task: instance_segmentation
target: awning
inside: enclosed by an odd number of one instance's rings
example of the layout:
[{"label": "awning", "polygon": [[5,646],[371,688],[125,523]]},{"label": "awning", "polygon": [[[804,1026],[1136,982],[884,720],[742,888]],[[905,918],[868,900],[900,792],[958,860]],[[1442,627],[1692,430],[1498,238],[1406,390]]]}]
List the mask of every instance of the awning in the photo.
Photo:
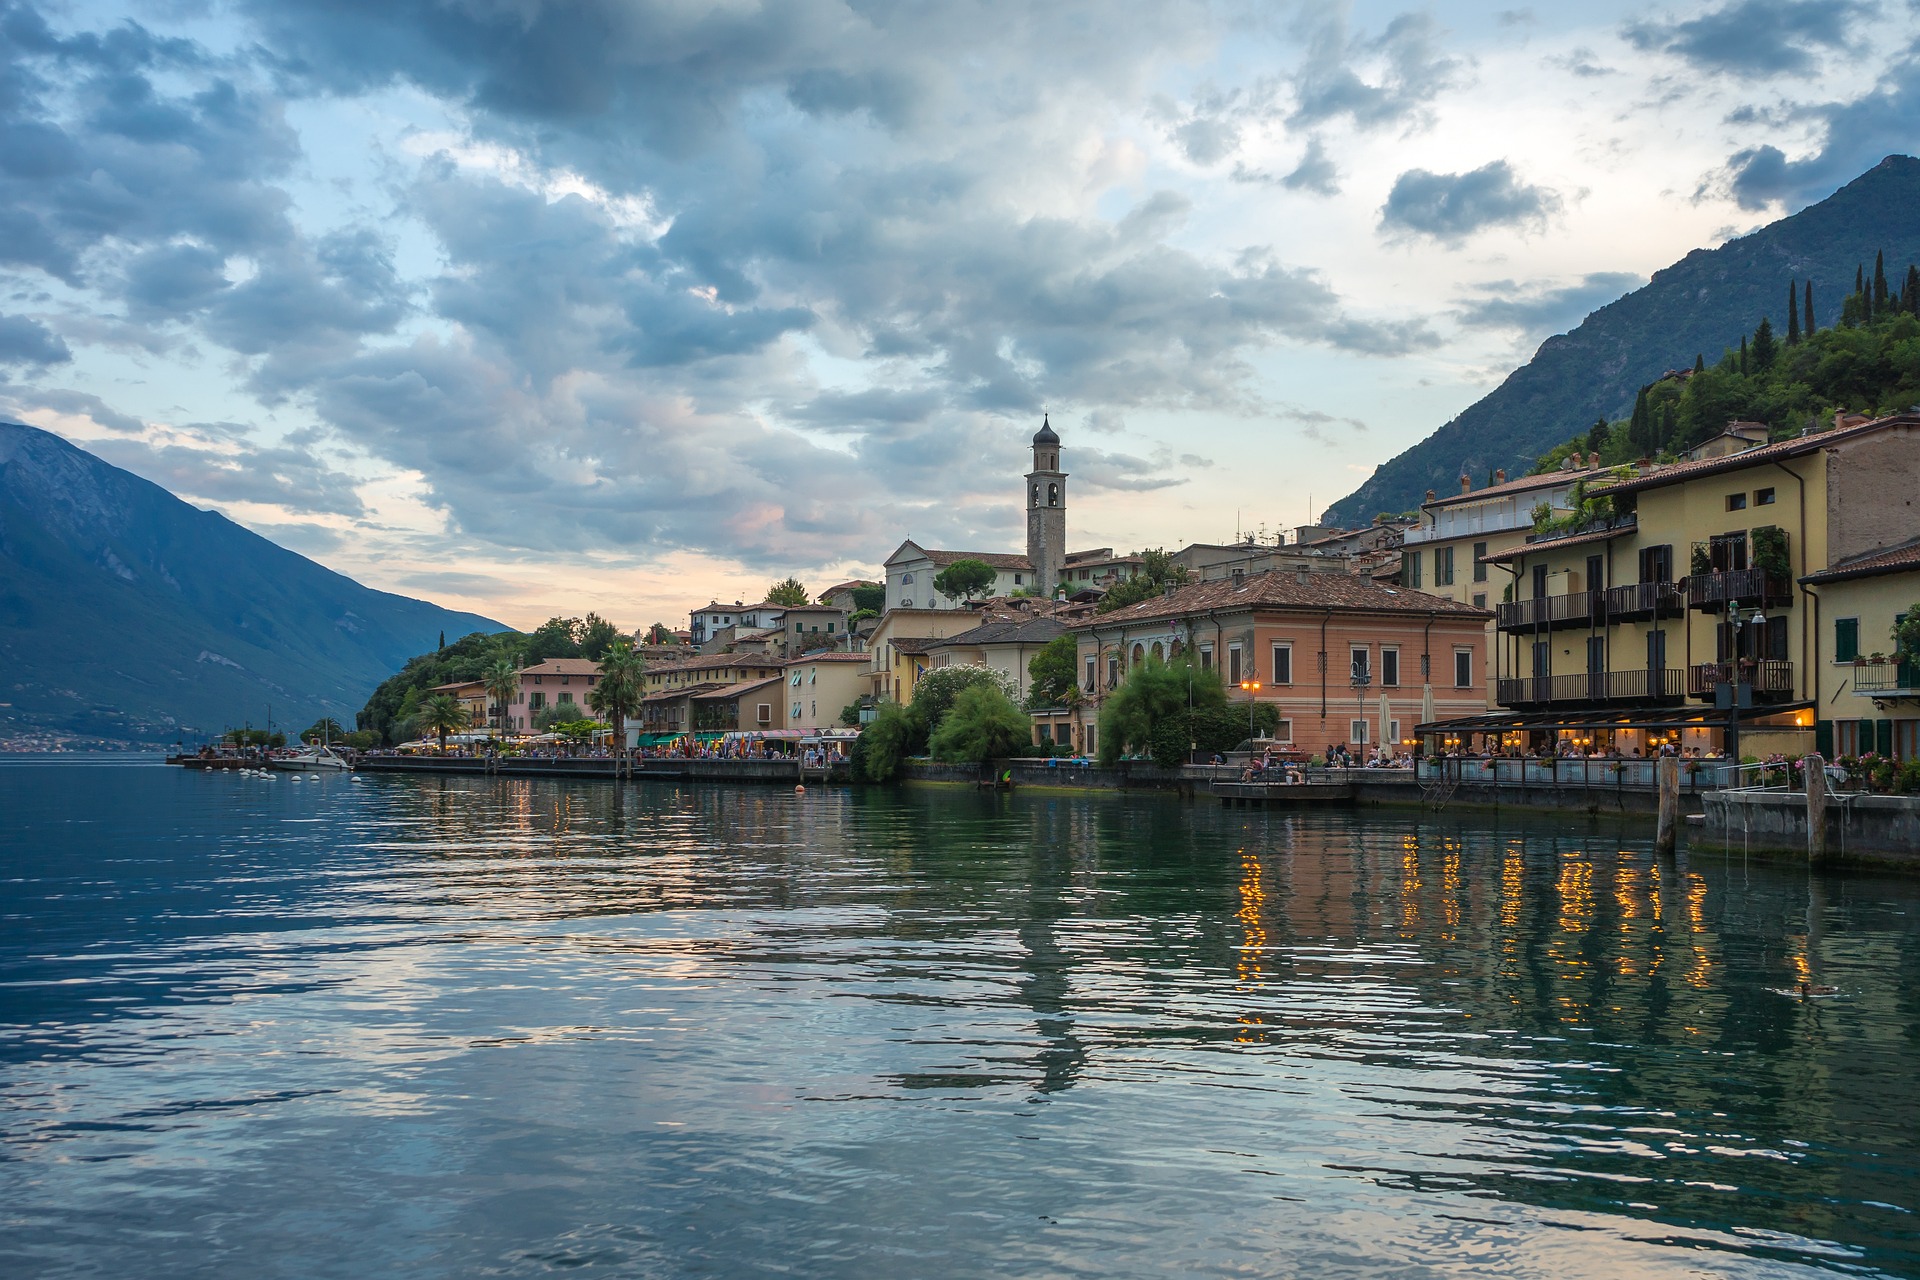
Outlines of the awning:
[{"label": "awning", "polygon": [[[1652,706],[1612,710],[1588,709],[1563,711],[1495,712],[1418,724],[1415,733],[1503,732],[1536,729],[1592,730],[1599,729],[1648,729],[1663,730],[1724,728],[1729,723],[1726,711],[1711,707]],[[1810,710],[1814,703],[1807,701],[1741,708],[1738,723],[1743,727],[1775,717]]]},{"label": "awning", "polygon": [[675,741],[682,735],[678,733],[649,733],[638,736],[637,745],[643,747],[664,745]]}]

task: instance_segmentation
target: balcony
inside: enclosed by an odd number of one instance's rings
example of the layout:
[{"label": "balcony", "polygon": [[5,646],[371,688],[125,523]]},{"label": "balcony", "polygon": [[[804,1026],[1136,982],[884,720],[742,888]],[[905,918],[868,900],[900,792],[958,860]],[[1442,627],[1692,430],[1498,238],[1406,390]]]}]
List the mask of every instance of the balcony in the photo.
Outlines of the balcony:
[{"label": "balcony", "polygon": [[1706,610],[1724,610],[1730,602],[1737,602],[1745,608],[1760,608],[1790,606],[1794,600],[1792,579],[1787,576],[1770,574],[1758,568],[1743,569],[1690,575],[1685,581],[1690,608]]},{"label": "balcony", "polygon": [[1500,603],[1496,611],[1498,628],[1503,631],[1525,632],[1595,625],[1604,620],[1604,605],[1601,593],[1589,591]]},{"label": "balcony", "polygon": [[1792,663],[1787,661],[1742,659],[1738,662],[1717,662],[1697,664],[1689,669],[1689,696],[1711,699],[1715,697],[1717,686],[1740,679],[1750,681],[1754,695],[1774,698],[1795,693],[1795,687]]},{"label": "balcony", "polygon": [[1858,695],[1881,698],[1920,697],[1920,662],[1910,659],[1902,661],[1856,663],[1853,668],[1853,692]]},{"label": "balcony", "polygon": [[1610,623],[1678,617],[1685,611],[1686,597],[1679,582],[1666,581],[1645,583],[1611,588],[1605,592],[1605,618]]},{"label": "balcony", "polygon": [[1541,677],[1501,678],[1497,684],[1497,701],[1505,707],[1529,707],[1677,701],[1687,695],[1688,681],[1684,668],[1630,670]]}]

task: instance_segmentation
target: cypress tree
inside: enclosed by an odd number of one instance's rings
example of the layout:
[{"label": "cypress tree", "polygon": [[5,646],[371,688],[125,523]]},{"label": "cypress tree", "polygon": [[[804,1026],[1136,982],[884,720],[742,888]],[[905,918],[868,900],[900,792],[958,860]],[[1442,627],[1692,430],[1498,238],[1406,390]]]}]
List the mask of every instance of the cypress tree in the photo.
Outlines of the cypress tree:
[{"label": "cypress tree", "polygon": [[1654,446],[1650,452],[1658,453],[1666,448],[1672,442],[1676,432],[1677,411],[1674,403],[1670,402],[1661,410]]},{"label": "cypress tree", "polygon": [[1865,278],[1862,265],[1857,264],[1856,269],[1856,279],[1854,292],[1857,294],[1863,294],[1866,290]]},{"label": "cypress tree", "polygon": [[1886,310],[1889,294],[1889,289],[1884,267],[1884,253],[1881,251],[1876,253],[1876,266],[1873,284],[1873,310],[1875,314],[1883,314]]},{"label": "cypress tree", "polygon": [[1752,354],[1754,366],[1761,371],[1770,367],[1776,355],[1776,345],[1769,318],[1763,317],[1753,336]]},{"label": "cypress tree", "polygon": [[1815,317],[1811,279],[1806,284],[1803,294],[1804,308],[1803,335],[1810,339],[1816,331]]},{"label": "cypress tree", "polygon": [[1648,404],[1647,389],[1644,385],[1638,392],[1628,427],[1628,439],[1635,449],[1647,455],[1652,452],[1649,440],[1651,433],[1650,413]]},{"label": "cypress tree", "polygon": [[1705,368],[1703,354],[1697,353],[1693,371],[1697,373],[1703,372]]},{"label": "cypress tree", "polygon": [[1746,376],[1749,371],[1749,354],[1747,337],[1743,333],[1740,347],[1738,368],[1741,375]]},{"label": "cypress tree", "polygon": [[1796,346],[1800,340],[1799,303],[1796,281],[1790,281],[1789,294],[1789,304],[1787,309],[1788,325],[1786,341],[1788,346]]},{"label": "cypress tree", "polygon": [[1910,264],[1902,296],[1904,308],[1910,313],[1920,317],[1920,267]]}]

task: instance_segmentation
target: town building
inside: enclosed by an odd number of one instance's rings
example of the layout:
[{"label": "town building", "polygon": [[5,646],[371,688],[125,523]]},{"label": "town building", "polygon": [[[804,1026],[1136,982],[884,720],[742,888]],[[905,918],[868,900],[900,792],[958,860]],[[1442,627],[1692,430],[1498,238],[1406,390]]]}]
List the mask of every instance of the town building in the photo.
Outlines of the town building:
[{"label": "town building", "polygon": [[444,694],[453,697],[465,713],[470,727],[475,730],[485,729],[491,725],[490,706],[483,681],[454,682],[435,686],[428,692],[434,695]]},{"label": "town building", "polygon": [[928,654],[931,643],[977,626],[980,618],[971,610],[900,608],[887,611],[866,640],[868,696],[878,701],[910,702],[920,675],[932,664]]},{"label": "town building", "polygon": [[996,570],[996,580],[986,595],[1010,595],[1017,591],[1040,594],[1031,559],[1026,556],[1000,553],[925,549],[908,539],[884,563],[887,592],[887,610],[964,610],[968,602],[958,597],[946,597],[933,586],[934,580],[943,569],[960,560],[979,560]]},{"label": "town building", "polygon": [[1869,751],[1907,761],[1920,760],[1920,657],[1902,650],[1893,635],[1896,625],[1920,613],[1920,533],[1896,545],[1842,557],[1827,568],[1800,578],[1800,584],[1812,598],[1833,643],[1816,668],[1816,749],[1828,758],[1857,757]]},{"label": "town building", "polygon": [[549,658],[519,670],[515,693],[506,706],[507,733],[535,732],[534,718],[549,707],[563,707],[562,719],[585,719],[593,717],[586,705],[587,694],[598,682],[599,666],[593,660],[573,658]]},{"label": "town building", "polygon": [[1276,738],[1316,752],[1341,744],[1358,753],[1382,745],[1398,750],[1418,722],[1479,711],[1485,706],[1485,612],[1460,602],[1347,574],[1317,573],[1305,568],[1171,586],[1160,596],[1075,624],[1081,702],[1064,714],[1046,718],[1055,741],[1088,753],[1098,752],[1098,710],[1137,665],[1191,654],[1197,674],[1222,681],[1231,702],[1270,704],[1280,716]]},{"label": "town building", "polygon": [[[781,660],[765,654],[704,654],[683,662],[649,667],[645,673],[645,692],[639,719],[644,743],[695,731],[706,703],[695,702],[715,694],[768,682],[781,675]],[[723,700],[737,712],[738,692]],[[707,719],[725,716],[725,707],[708,713]]]},{"label": "town building", "polygon": [[787,711],[785,727],[811,733],[842,727],[842,712],[849,707],[857,707],[868,690],[868,654],[847,652],[817,652],[790,659],[785,664]]},{"label": "town building", "polygon": [[834,607],[850,613],[857,609],[853,593],[858,589],[874,588],[883,584],[865,580],[852,580],[834,585],[819,593],[817,598],[820,603]]},{"label": "town building", "polygon": [[1068,631],[1066,625],[1052,617],[1022,617],[995,618],[973,628],[933,641],[926,646],[925,654],[931,669],[959,665],[984,665],[1009,678],[1020,701],[1024,701],[1031,684],[1029,664],[1047,644]]},{"label": "town building", "polygon": [[[1829,430],[1662,466],[1649,464],[1589,478],[1585,493],[1607,505],[1584,525],[1529,535],[1520,545],[1483,557],[1497,572],[1496,698],[1505,712],[1446,727],[1453,736],[1486,746],[1535,750],[1571,742],[1583,749],[1646,754],[1667,745],[1704,752],[1731,749],[1740,756],[1797,755],[1859,730],[1839,731],[1837,709],[1853,705],[1853,663],[1835,655],[1858,650],[1858,625],[1891,607],[1865,586],[1877,573],[1829,579],[1826,574],[1869,564],[1920,534],[1920,416],[1904,414],[1871,421],[1848,420]],[[1855,630],[1841,629],[1829,600],[1836,586],[1848,605]]]}]

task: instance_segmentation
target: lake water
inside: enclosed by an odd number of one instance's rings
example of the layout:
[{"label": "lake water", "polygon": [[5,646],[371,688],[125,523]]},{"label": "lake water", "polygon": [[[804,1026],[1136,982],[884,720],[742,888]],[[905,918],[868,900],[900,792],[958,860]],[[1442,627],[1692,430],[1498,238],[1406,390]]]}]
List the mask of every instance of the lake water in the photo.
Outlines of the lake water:
[{"label": "lake water", "polygon": [[[1637,828],[1380,811],[1292,816],[1118,796],[746,789],[383,777],[269,780],[119,764],[13,762],[0,770],[0,1273],[10,1277],[928,1276],[1636,1276],[1920,1274],[1920,885],[1700,856],[1662,865]],[[1771,992],[1806,977],[1841,991],[1807,1003]]]}]

